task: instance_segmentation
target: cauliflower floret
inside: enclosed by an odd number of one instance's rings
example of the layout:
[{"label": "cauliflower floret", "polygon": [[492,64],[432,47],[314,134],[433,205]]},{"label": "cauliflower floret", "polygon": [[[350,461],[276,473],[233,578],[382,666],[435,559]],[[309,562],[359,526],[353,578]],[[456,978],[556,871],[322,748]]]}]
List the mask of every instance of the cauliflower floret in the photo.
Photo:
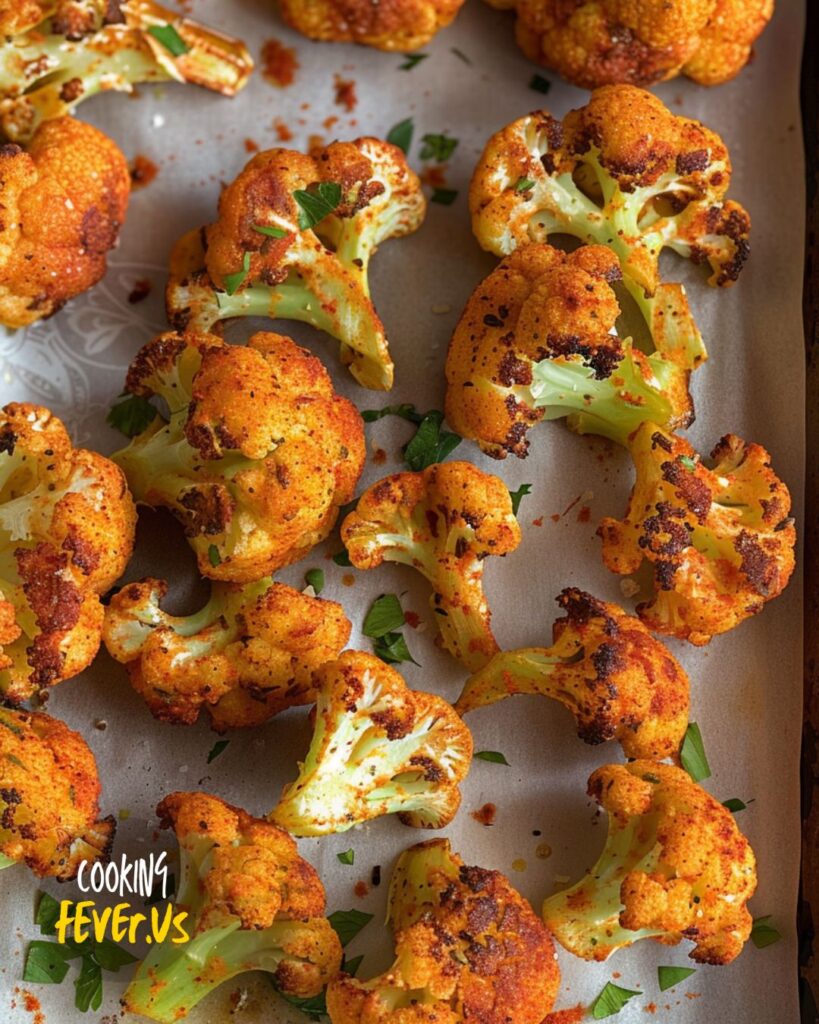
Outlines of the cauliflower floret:
[{"label": "cauliflower floret", "polygon": [[485,453],[500,459],[511,453],[521,458],[529,452],[528,429],[541,420],[565,417],[572,430],[601,434],[622,444],[641,422],[649,421],[673,427],[686,427],[694,416],[688,389],[688,372],[675,362],[674,354],[660,350],[648,356],[612,332],[621,310],[609,282],[622,278],[618,258],[606,247],[591,244],[566,255],[546,244],[530,243],[513,252],[474,290],[451,338],[447,359],[446,418],[456,432],[476,441]]},{"label": "cauliflower floret", "polygon": [[27,141],[43,121],[72,113],[78,103],[92,95],[111,90],[131,92],[136,83],[172,80],[195,83],[232,97],[246,84],[254,64],[243,43],[211,30],[149,0],[52,0],[38,4],[24,0],[21,10],[0,10],[0,113],[0,128],[9,140]]},{"label": "cauliflower floret", "polygon": [[709,284],[724,287],[734,284],[749,254],[750,217],[740,204],[725,199],[731,176],[730,156],[720,137],[699,122],[672,114],[655,95],[633,86],[605,86],[595,91],[586,106],[570,111],[561,122],[540,110],[510,124],[490,138],[471,182],[470,196],[473,230],[482,247],[502,257],[530,241],[544,242],[553,234],[572,234],[585,243],[608,245],[620,260],[624,284],[647,323],[655,349],[687,370],[696,368],[707,356],[681,284],[660,283],[659,261],[665,246],[698,264],[710,265]]},{"label": "cauliflower floret", "polygon": [[172,827],[179,841],[181,868],[175,908],[188,914],[183,926],[190,939],[180,943],[169,938],[152,946],[122,998],[125,1010],[167,1024],[181,1019],[216,986],[247,971],[262,970],[271,974],[274,985],[289,996],[308,997],[316,995],[338,971],[341,961],[341,942],[325,917],[325,892],[316,871],[300,857],[294,840],[280,829],[206,793],[172,793],[156,807],[163,828]]},{"label": "cauliflower floret", "polygon": [[107,860],[115,831],[115,819],[110,816],[100,821],[98,800],[101,790],[94,756],[82,737],[60,721],[45,714],[18,711],[0,707],[0,761],[2,768],[0,790],[0,864],[23,862],[39,877],[54,877],[61,881],[73,879],[83,861]]},{"label": "cauliflower floret", "polygon": [[468,679],[455,708],[461,715],[518,693],[539,694],[559,701],[576,717],[579,738],[592,745],[617,738],[628,758],[676,759],[686,731],[689,709],[689,680],[681,665],[640,621],[613,604],[602,602],[579,590],[568,587],[556,599],[567,615],[553,624],[553,647],[505,651],[495,656],[486,667]]},{"label": "cauliflower floret", "polygon": [[488,1024],[540,1024],[551,1009],[559,986],[560,976],[551,936],[526,901],[499,872],[466,865],[444,838],[409,847],[398,859],[390,885],[388,919],[395,933],[396,961],[384,974],[364,982],[343,973],[327,987],[327,1008],[332,1024],[458,1024],[472,1020]]},{"label": "cauliflower floret", "polygon": [[464,0],[384,0],[376,4],[369,0],[279,0],[279,8],[284,19],[293,28],[312,39],[325,41],[352,42],[372,46],[385,51],[407,52],[421,48],[454,19]]},{"label": "cauliflower floret", "polygon": [[781,594],[793,571],[796,533],[790,513],[790,497],[787,487],[774,473],[767,450],[756,444],[748,444],[733,434],[724,436],[711,454],[713,465],[709,469],[687,441],[646,423],[635,434],[629,444],[636,471],[636,480],[624,520],[603,519],[598,531],[603,541],[603,561],[610,570],[621,575],[635,573],[646,560],[653,568],[655,595],[636,609],[648,628],[702,645],[762,610],[765,603]]},{"label": "cauliflower floret", "polygon": [[488,0],[492,6],[517,11],[516,38],[526,57],[554,70],[578,87],[592,89],[609,84],[629,84],[645,86],[683,74],[704,85],[715,85],[735,77],[751,57],[753,44],[773,15],[774,0],[578,0],[568,4],[558,0]]},{"label": "cauliflower floret", "polygon": [[613,951],[648,937],[667,945],[676,945],[685,938],[696,943],[689,956],[700,963],[728,964],[738,956],[751,931],[752,919],[746,905],[757,886],[754,852],[738,828],[730,811],[694,782],[682,769],[641,759],[625,765],[607,765],[594,772],[589,780],[588,793],[609,815],[608,839],[600,858],[582,881],[544,901],[543,918],[555,937],[572,953],[588,960],[605,960]]},{"label": "cauliflower floret", "polygon": [[126,159],[114,142],[94,127],[66,117],[44,124],[38,129],[25,150],[15,144],[0,145],[0,206],[4,212],[0,224],[0,323],[11,328],[23,327],[57,312],[66,302],[95,285],[106,272],[106,254],[115,244],[126,213],[130,190],[130,178]]},{"label": "cauliflower floret", "polygon": [[136,513],[122,473],[112,462],[97,453],[74,448],[62,422],[41,406],[13,403],[0,410],[0,697],[15,705],[30,698],[37,691],[77,675],[91,663],[100,646],[104,610],[99,599],[123,573],[133,549]]},{"label": "cauliflower floret", "polygon": [[258,153],[221,195],[217,222],[183,236],[173,249],[167,295],[168,318],[177,329],[211,330],[218,321],[240,316],[257,316],[304,321],[338,339],[341,358],[360,385],[388,391],[393,381],[393,368],[383,327],[370,298],[367,274],[370,258],[382,241],[417,230],[427,209],[418,179],[398,147],[374,138],[360,138],[352,142],[335,142],[308,155],[281,148]]},{"label": "cauliflower floret", "polygon": [[245,346],[228,345],[213,335],[165,333],[141,348],[129,370],[125,389],[134,396],[163,398],[170,417],[166,424],[160,416],[113,458],[123,469],[138,502],[168,508],[183,525],[203,575],[220,581],[253,582],[300,558],[330,533],[341,506],[351,499],[365,460],[364,426],[355,405],[335,393],[329,376],[318,359],[283,335],[256,333]]},{"label": "cauliflower floret", "polygon": [[409,690],[400,673],[371,654],[346,650],[338,660],[321,666],[314,678],[318,689],[315,728],[309,749],[296,780],[285,787],[281,800],[268,818],[298,837],[340,832],[384,814],[398,813],[402,823],[417,827],[440,828],[452,821],[460,802],[459,783],[466,777],[472,758],[472,735],[446,700],[424,692]]},{"label": "cauliflower floret", "polygon": [[361,569],[377,568],[384,560],[410,565],[425,576],[433,588],[431,601],[444,647],[472,672],[482,667],[500,650],[491,630],[491,613],[483,589],[483,562],[488,555],[506,555],[518,546],[521,535],[508,490],[501,480],[465,462],[437,463],[418,473],[400,473],[380,480],[361,495],[356,508],[342,523],[341,535],[353,565]]},{"label": "cauliflower floret", "polygon": [[216,731],[260,724],[289,707],[314,703],[317,695],[312,673],[322,664],[338,657],[350,637],[351,625],[339,604],[307,595],[266,578],[252,584],[215,583],[208,603],[196,614],[178,618],[163,611],[159,605],[168,590],[164,581],[152,579],[126,585],[111,600],[106,613],[103,638],[110,655],[128,667],[131,683],[157,719],[177,723],[193,724],[203,707],[210,713]]}]

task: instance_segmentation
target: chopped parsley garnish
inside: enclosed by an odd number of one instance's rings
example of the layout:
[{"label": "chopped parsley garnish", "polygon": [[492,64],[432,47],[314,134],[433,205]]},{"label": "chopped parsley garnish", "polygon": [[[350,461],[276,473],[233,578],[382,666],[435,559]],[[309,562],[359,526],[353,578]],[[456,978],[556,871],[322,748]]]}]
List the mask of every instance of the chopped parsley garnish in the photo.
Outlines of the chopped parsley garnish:
[{"label": "chopped parsley garnish", "polygon": [[533,188],[536,182],[521,175],[516,181],[514,187],[514,191],[520,193],[527,191]]},{"label": "chopped parsley garnish", "polygon": [[404,54],[404,62],[399,66],[399,70],[408,71],[413,69],[420,63],[429,57],[429,54],[425,53],[418,53],[414,54]]},{"label": "chopped parsley garnish", "polygon": [[289,232],[284,229],[274,226],[253,224],[251,229],[262,235],[278,239],[285,237]]},{"label": "chopped parsley garnish", "polygon": [[111,406],[105,422],[128,438],[135,437],[146,429],[160,413],[146,398],[138,395],[128,395],[124,394]]},{"label": "chopped parsley garnish", "polygon": [[615,984],[608,982],[590,1008],[592,1016],[596,1020],[610,1017],[617,1014],[634,996],[641,995],[642,991],[634,990],[629,990]]},{"label": "chopped parsley garnish", "polygon": [[347,865],[354,865],[355,854],[352,848],[337,854],[337,858],[340,863]]},{"label": "chopped parsley garnish", "polygon": [[215,544],[211,544],[208,549],[208,558],[211,566],[216,567],[220,565],[222,560],[218,548]]},{"label": "chopped parsley garnish", "polygon": [[414,131],[414,123],[412,118],[410,117],[394,125],[387,134],[386,140],[390,143],[400,148],[405,154],[408,153],[411,145]]},{"label": "chopped parsley garnish", "polygon": [[305,580],[308,586],[311,586],[316,595],[320,594],[324,587],[325,582],[325,578],[323,570],[316,568],[307,571],[305,574]]},{"label": "chopped parsley garnish", "polygon": [[658,966],[658,979],[660,991],[665,991],[675,986],[696,972],[696,969],[692,968],[672,966]]},{"label": "chopped parsley garnish", "polygon": [[543,76],[536,73],[531,78],[529,82],[529,87],[533,90],[545,95],[550,91],[552,82]]},{"label": "chopped parsley garnish", "polygon": [[337,911],[328,916],[328,921],[339,937],[342,947],[346,947],[369,922],[375,916],[352,908],[346,911]]},{"label": "chopped parsley garnish", "polygon": [[516,491],[509,491],[512,505],[512,510],[515,515],[517,515],[523,497],[531,493],[532,485],[524,482]]},{"label": "chopped parsley garnish", "polygon": [[680,754],[681,765],[695,782],[699,782],[712,776],[705,750],[701,732],[697,723],[693,722],[688,724]]},{"label": "chopped parsley garnish", "polygon": [[508,761],[505,756],[501,752],[485,750],[476,752],[473,756],[476,759],[478,759],[492,763],[510,766]]},{"label": "chopped parsley garnish", "polygon": [[454,203],[458,195],[458,190],[442,188],[435,188],[429,201],[442,205],[450,206]]},{"label": "chopped parsley garnish", "polygon": [[754,919],[751,932],[751,940],[756,948],[761,949],[771,945],[777,942],[782,938],[781,934],[771,923],[771,915],[766,916]]},{"label": "chopped parsley garnish", "polygon": [[311,229],[326,217],[334,212],[340,203],[342,196],[341,186],[335,182],[322,181],[310,190],[295,190],[292,194],[300,209],[298,221],[298,225],[301,230]]},{"label": "chopped parsley garnish", "polygon": [[245,251],[243,256],[242,269],[230,274],[224,276],[224,281],[225,291],[229,296],[233,296],[245,281],[250,270],[251,260],[251,252]]},{"label": "chopped parsley garnish", "polygon": [[147,32],[175,57],[181,56],[188,52],[190,48],[184,41],[175,27],[169,23],[164,25],[155,25],[148,27]]},{"label": "chopped parsley garnish", "polygon": [[423,144],[420,155],[422,160],[434,160],[439,163],[447,161],[453,154],[459,143],[459,139],[450,137],[444,134],[427,134],[422,137]]},{"label": "chopped parsley garnish", "polygon": [[229,740],[223,739],[216,742],[208,754],[207,759],[207,764],[211,763],[222,754],[229,744]]}]

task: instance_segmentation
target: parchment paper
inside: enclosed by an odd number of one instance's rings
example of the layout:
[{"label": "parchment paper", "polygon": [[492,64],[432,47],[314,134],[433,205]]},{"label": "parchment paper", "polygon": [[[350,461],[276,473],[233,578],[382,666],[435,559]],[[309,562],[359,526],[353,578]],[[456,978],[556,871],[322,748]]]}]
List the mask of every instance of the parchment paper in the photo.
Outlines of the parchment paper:
[{"label": "parchment paper", "polygon": [[[390,396],[362,390],[339,364],[335,341],[293,324],[282,327],[325,359],[340,390],[366,409],[401,400],[441,408],[447,340],[469,292],[495,264],[471,236],[465,202],[469,177],[484,142],[500,126],[543,103],[559,116],[587,95],[556,80],[547,98],[529,89],[532,67],[514,46],[511,18],[473,0],[426,49],[430,57],[410,72],[398,70],[403,58],[353,47],[313,44],[286,29],[265,0],[195,0],[192,14],[248,41],[255,55],[272,35],[297,49],[300,67],[292,87],[275,89],[258,74],[235,101],[177,85],[139,89],[139,99],[108,95],[85,103],[79,112],[115,137],[129,157],[144,153],[161,167],[156,181],[133,195],[128,221],[105,282],[51,320],[0,340],[0,399],[40,401],[65,418],[77,441],[109,453],[122,443],[103,421],[132,355],[164,322],[161,292],[169,247],[178,235],[213,218],[221,182],[230,180],[249,158],[244,139],[276,146],[275,118],[281,118],[300,147],[314,133],[330,140],[385,132],[409,115],[416,121],[415,166],[421,134],[446,131],[460,139],[446,179],[460,193],[454,206],[431,205],[425,226],[415,236],[386,244],[371,265],[373,289],[396,363],[396,387]],[[797,1020],[795,910],[799,849],[798,781],[801,699],[801,573],[784,594],[757,617],[702,650],[670,643],[692,676],[692,718],[700,722],[714,775],[705,786],[719,798],[754,800],[737,818],[758,854],[760,886],[751,908],[757,916],[772,914],[784,941],[761,951],[750,945],[730,968],[703,968],[675,992],[658,993],[656,964],[687,964],[687,950],[642,942],[601,965],[589,965],[560,950],[562,1008],[590,1002],[608,979],[644,992],[616,1018],[624,1024],[656,1018],[688,1024],[721,1019],[756,1024],[794,1024]],[[728,430],[765,444],[792,492],[801,522],[804,386],[800,300],[803,242],[803,171],[797,88],[803,16],[800,0],[781,0],[753,63],[734,82],[709,91],[681,78],[657,89],[673,110],[701,118],[727,140],[735,168],[732,192],[753,214],[752,257],[736,288],[719,293],[679,259],[664,261],[665,276],[684,281],[712,358],[692,379],[698,418],[689,435],[704,454]],[[463,789],[462,811],[445,833],[468,862],[501,869],[538,909],[542,899],[595,861],[606,827],[584,794],[593,767],[622,758],[616,743],[590,748],[576,738],[570,715],[550,700],[519,697],[468,717],[477,748],[503,751],[511,768],[476,761]],[[187,728],[157,724],[128,685],[124,671],[102,652],[90,672],[55,689],[47,709],[84,733],[97,757],[104,786],[103,813],[120,814],[116,851],[135,856],[173,843],[155,836],[154,806],[170,790],[200,786],[259,815],[270,810],[308,745],[306,710],[291,712],[254,731],[231,734],[228,749],[210,766],[205,759],[215,740],[206,722]],[[601,562],[595,526],[603,514],[623,514],[632,472],[627,453],[572,435],[559,423],[534,429],[529,459],[492,462],[465,441],[456,453],[501,476],[510,488],[534,484],[521,506],[524,543],[506,560],[489,559],[486,575],[497,637],[504,648],[549,643],[559,590],[571,584],[632,607]],[[376,915],[349,950],[366,954],[360,974],[368,978],[391,962],[392,940],[382,923],[389,869],[400,850],[429,836],[388,817],[346,834],[300,844],[327,885],[329,910],[358,907]],[[280,578],[301,586],[305,570],[320,565],[327,575],[326,596],[341,600],[356,626],[351,645],[370,649],[358,628],[373,597],[394,590],[422,618],[425,631],[405,631],[420,667],[402,666],[410,685],[456,699],[465,673],[435,645],[427,588],[412,571],[388,567],[341,582],[347,571],[324,558],[341,548],[336,536]],[[104,1009],[85,1018],[73,1009],[73,986],[31,986],[20,982],[26,942],[38,935],[31,916],[37,881],[21,866],[0,872],[0,1020],[31,1024],[20,991],[34,991],[50,1024],[69,1024],[114,1013],[129,971],[106,976]],[[176,610],[195,608],[193,561],[169,517],[147,514],[127,577],[172,576]],[[237,1021],[305,1020],[272,995],[268,982],[245,979],[225,985],[190,1018],[215,1023],[228,1018],[232,993],[242,990]],[[363,485],[399,468],[407,424],[387,419],[367,428],[370,440],[390,453],[387,465],[368,464]],[[355,80],[359,106],[350,114],[333,103],[335,75]],[[126,301],[136,279],[148,277],[155,284],[151,297],[137,306]],[[383,883],[359,900],[352,888],[379,864]],[[496,825],[485,828],[469,815],[488,800],[498,807]],[[340,865],[335,853],[353,847],[355,866]],[[76,887],[48,885],[49,891],[76,899]],[[250,322],[231,330],[234,341],[250,336]],[[541,860],[535,849],[545,841],[552,855]],[[577,520],[583,505],[592,511],[588,523]]]}]

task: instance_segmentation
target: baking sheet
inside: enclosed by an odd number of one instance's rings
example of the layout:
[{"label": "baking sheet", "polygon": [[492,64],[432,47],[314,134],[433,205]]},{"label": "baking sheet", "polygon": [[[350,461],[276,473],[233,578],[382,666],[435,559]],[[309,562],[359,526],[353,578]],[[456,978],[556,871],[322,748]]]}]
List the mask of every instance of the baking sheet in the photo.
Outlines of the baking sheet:
[{"label": "baking sheet", "polygon": [[[358,48],[312,44],[286,29],[265,0],[195,0],[186,7],[199,19],[246,39],[257,57],[263,41],[274,36],[297,49],[300,66],[290,88],[274,89],[258,73],[236,101],[172,85],[140,88],[138,99],[110,95],[84,103],[79,112],[115,137],[129,158],[144,153],[161,168],[155,182],[134,194],[127,225],[104,282],[49,321],[0,339],[0,400],[41,401],[65,419],[78,442],[109,453],[122,442],[103,422],[133,352],[163,324],[162,291],[168,250],[178,234],[213,218],[221,182],[232,179],[249,157],[244,140],[276,146],[276,119],[293,131],[295,147],[317,134],[327,140],[385,133],[408,115],[416,122],[415,165],[422,133],[447,131],[461,140],[447,172],[447,185],[460,191],[454,206],[432,205],[420,233],[385,245],[372,262],[371,281],[396,364],[396,385],[389,397],[358,388],[337,360],[336,342],[297,324],[282,327],[325,359],[339,390],[364,408],[411,400],[421,409],[442,407],[445,346],[467,295],[496,262],[480,250],[469,231],[465,188],[484,141],[494,130],[542,103],[559,116],[587,95],[556,80],[546,100],[527,86],[534,70],[513,44],[511,18],[470,0],[455,23],[424,49],[431,56],[410,72],[398,70],[403,58]],[[799,851],[798,768],[801,716],[801,575],[798,571],[786,593],[759,616],[702,650],[670,643],[692,677],[692,718],[701,725],[714,775],[704,785],[719,798],[754,800],[738,819],[758,855],[760,886],[751,907],[756,917],[771,913],[784,941],[760,951],[750,945],[730,968],[702,968],[674,993],[658,993],[656,964],[688,964],[685,944],[672,950],[646,941],[597,966],[559,952],[563,981],[556,1009],[590,1002],[608,980],[642,992],[616,1018],[623,1024],[653,1019],[698,1024],[720,1017],[756,1024],[795,1024],[797,1018],[795,908]],[[667,278],[683,280],[712,359],[692,379],[698,419],[688,434],[703,453],[727,430],[765,444],[791,490],[800,522],[804,456],[804,377],[800,302],[804,229],[803,168],[797,98],[804,6],[797,0],[781,0],[752,65],[733,82],[710,91],[680,78],[656,89],[673,110],[701,118],[724,136],[735,164],[731,194],[753,214],[752,257],[736,287],[722,294],[708,288],[696,271],[675,258],[662,264]],[[570,714],[548,700],[522,696],[469,716],[477,748],[503,751],[511,768],[477,761],[464,785],[462,811],[445,833],[468,862],[501,869],[538,909],[542,898],[595,861],[606,827],[585,796],[586,779],[595,766],[622,758],[617,744],[589,748],[576,738]],[[166,792],[200,786],[259,815],[271,809],[309,742],[306,710],[295,710],[254,731],[228,734],[231,743],[215,763],[205,764],[216,737],[205,722],[186,728],[157,724],[130,688],[124,671],[102,652],[90,671],[53,691],[48,710],[85,734],[97,757],[104,785],[103,812],[120,815],[116,851],[134,856],[172,844],[166,835],[155,839],[154,806]],[[559,423],[534,429],[530,458],[495,463],[464,441],[456,453],[501,476],[510,488],[533,484],[521,507],[523,544],[505,560],[488,560],[486,576],[500,646],[549,644],[559,590],[571,584],[626,605],[618,579],[603,568],[594,527],[603,515],[622,515],[632,478],[628,455],[599,441],[574,437]],[[392,944],[382,922],[390,866],[401,849],[428,836],[387,817],[346,834],[300,843],[327,885],[329,910],[357,907],[377,915],[349,949],[366,954],[360,973],[367,978],[390,963]],[[411,570],[387,567],[368,573],[339,568],[325,557],[341,547],[336,536],[279,578],[298,586],[311,566],[326,570],[325,596],[342,601],[356,628],[350,645],[370,649],[358,630],[372,599],[393,590],[423,619],[419,632],[405,631],[419,666],[401,666],[409,684],[455,699],[465,674],[436,646],[425,584]],[[67,1024],[114,1014],[128,974],[106,975],[103,1009],[84,1017],[73,1008],[73,986],[26,986],[20,981],[26,941],[38,936],[31,919],[36,880],[20,866],[0,872],[0,1020],[31,1024],[22,990],[34,992],[49,1024]],[[141,523],[138,550],[126,578],[150,574],[174,578],[172,610],[191,610],[202,595],[180,534],[167,517],[147,514]],[[190,1016],[193,1022],[305,1020],[274,997],[266,982],[243,978],[222,987]],[[368,464],[362,486],[397,468],[408,425],[388,419],[366,427],[370,441],[388,452],[387,465]],[[334,103],[336,75],[355,81],[359,105],[350,114]],[[381,864],[383,883],[362,899],[352,889]],[[496,825],[485,828],[469,815],[489,800],[497,805]],[[127,295],[141,277],[155,285],[147,301],[131,306]],[[246,339],[254,325],[244,322],[229,331],[232,340]],[[77,898],[74,885],[47,885],[57,896]],[[353,847],[355,866],[339,865],[335,853]]]}]

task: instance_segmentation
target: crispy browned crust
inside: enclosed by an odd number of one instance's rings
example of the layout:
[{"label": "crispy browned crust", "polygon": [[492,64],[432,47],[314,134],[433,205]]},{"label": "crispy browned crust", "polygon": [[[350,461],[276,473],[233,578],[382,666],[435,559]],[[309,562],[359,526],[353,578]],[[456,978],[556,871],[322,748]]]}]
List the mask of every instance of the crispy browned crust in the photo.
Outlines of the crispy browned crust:
[{"label": "crispy browned crust", "polygon": [[100,786],[94,756],[82,737],[60,721],[45,714],[0,708],[0,853],[27,864],[36,875],[66,880],[74,877],[82,860],[106,859],[114,836],[115,824],[113,817],[99,819]]},{"label": "crispy browned crust", "polygon": [[115,245],[126,211],[131,187],[126,159],[115,143],[96,128],[67,116],[41,124],[25,151],[14,144],[0,148],[0,252],[0,322],[10,327],[21,327],[57,312],[67,301],[94,285],[105,273],[107,252]]},{"label": "crispy browned crust", "polygon": [[419,48],[429,42],[432,37],[454,19],[464,0],[380,0],[379,4],[368,0],[280,0],[279,9],[288,24],[311,39],[341,42],[356,42],[384,50],[405,52]]},{"label": "crispy browned crust", "polygon": [[646,86],[684,73],[704,85],[716,85],[737,75],[751,57],[753,44],[773,14],[774,0],[589,0],[513,0],[489,1],[495,5],[517,9],[516,37],[526,56],[554,70],[579,87],[592,89],[609,84],[630,84]]},{"label": "crispy browned crust", "polygon": [[605,565],[617,574],[635,573],[645,559],[653,566],[655,598],[638,606],[638,614],[650,628],[700,645],[708,642],[713,635],[733,628],[783,591],[794,569],[795,528],[790,514],[790,496],[786,486],[774,473],[766,449],[729,434],[723,437],[712,453],[713,468],[707,468],[687,441],[646,424],[636,432],[630,444],[638,475],[624,520],[604,519],[599,527]]}]

